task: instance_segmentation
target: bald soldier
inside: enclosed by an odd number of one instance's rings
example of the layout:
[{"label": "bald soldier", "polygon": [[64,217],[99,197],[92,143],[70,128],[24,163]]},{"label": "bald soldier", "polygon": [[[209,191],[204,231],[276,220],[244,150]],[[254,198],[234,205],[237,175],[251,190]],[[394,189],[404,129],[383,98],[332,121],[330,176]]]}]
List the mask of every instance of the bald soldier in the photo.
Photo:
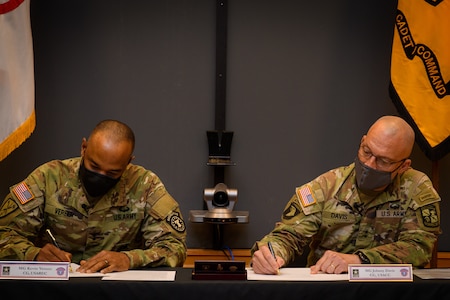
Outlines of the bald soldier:
[{"label": "bald soldier", "polygon": [[[439,204],[440,198],[427,175],[411,168],[410,156],[414,143],[414,131],[403,119],[393,116],[384,116],[377,120],[361,139],[357,156],[352,164],[332,170],[297,188],[295,194],[286,205],[282,218],[271,232],[255,244],[252,249],[252,265],[255,273],[276,274],[279,268],[285,266],[309,246],[308,265],[311,269],[311,273],[346,273],[350,264],[409,263],[416,267],[423,267],[429,263],[437,237],[440,232],[440,215]],[[275,254],[275,259],[267,246],[269,241]]]},{"label": "bald soldier", "polygon": [[[135,142],[134,132],[125,124],[114,120],[106,120],[99,123],[94,129],[87,140],[83,138],[81,146],[81,157],[51,161],[38,167],[23,181],[12,187],[0,207],[0,260],[57,261],[72,261],[81,265],[78,272],[104,272],[121,271],[146,266],[182,266],[186,256],[186,229],[178,204],[166,190],[164,185],[156,175],[140,166],[131,164]],[[48,228],[55,241],[45,233]]]}]

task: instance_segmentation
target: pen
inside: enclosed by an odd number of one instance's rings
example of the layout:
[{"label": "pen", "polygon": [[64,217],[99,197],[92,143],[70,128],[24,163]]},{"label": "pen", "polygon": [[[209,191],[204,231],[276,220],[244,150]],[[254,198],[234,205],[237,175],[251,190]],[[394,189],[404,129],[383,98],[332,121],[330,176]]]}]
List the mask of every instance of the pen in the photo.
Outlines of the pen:
[{"label": "pen", "polygon": [[[268,244],[267,244],[270,251],[272,255],[276,262],[276,256],[271,243],[269,240]],[[277,270],[278,274],[280,273],[279,269]]]},{"label": "pen", "polygon": [[51,232],[50,229],[46,229],[46,232],[49,237],[51,240],[54,246],[57,246],[55,247],[60,248],[55,238]]},{"label": "pen", "polygon": [[[59,249],[61,249],[58,244],[55,238],[50,230],[51,229],[46,229],[46,232],[49,237],[51,240],[54,246],[55,246]],[[69,272],[73,272],[71,264],[69,264]],[[68,261],[70,262],[70,257],[67,256]]]}]

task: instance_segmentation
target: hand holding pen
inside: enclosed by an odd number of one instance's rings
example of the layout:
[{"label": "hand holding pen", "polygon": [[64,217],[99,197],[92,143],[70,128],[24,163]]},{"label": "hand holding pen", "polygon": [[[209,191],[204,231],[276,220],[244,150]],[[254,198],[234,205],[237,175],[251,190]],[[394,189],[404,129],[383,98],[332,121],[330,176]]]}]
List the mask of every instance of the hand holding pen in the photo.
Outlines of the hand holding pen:
[{"label": "hand holding pen", "polygon": [[40,261],[52,261],[56,262],[60,261],[67,262],[71,262],[71,260],[72,254],[60,249],[59,245],[55,237],[49,229],[48,230],[47,228],[46,233],[52,243],[52,244],[49,243],[43,246],[40,250],[35,260]]},{"label": "hand holding pen", "polygon": [[279,274],[279,268],[285,264],[285,260],[281,257],[276,255],[272,246],[269,242],[267,245],[260,245],[259,249],[253,253],[252,262],[253,272],[260,274]]}]

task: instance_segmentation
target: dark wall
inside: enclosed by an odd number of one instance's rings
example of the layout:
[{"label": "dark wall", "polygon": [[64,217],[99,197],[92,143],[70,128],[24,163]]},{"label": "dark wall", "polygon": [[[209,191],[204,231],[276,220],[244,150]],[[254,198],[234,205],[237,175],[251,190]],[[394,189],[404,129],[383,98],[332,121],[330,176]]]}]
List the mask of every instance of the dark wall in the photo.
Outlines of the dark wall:
[{"label": "dark wall", "polygon": [[[36,99],[37,128],[31,137],[0,164],[0,193],[5,196],[9,186],[23,179],[33,168],[51,159],[61,159],[79,155],[81,141],[100,119],[115,118],[128,123],[137,134],[136,163],[151,169],[160,176],[169,191],[179,202],[188,226],[188,247],[212,247],[212,229],[209,224],[194,224],[187,221],[190,210],[203,209],[203,188],[213,187],[213,168],[206,165],[208,154],[206,131],[214,129],[215,55],[215,0],[180,1],[67,1],[32,1],[32,20],[35,49]],[[360,139],[371,123],[381,115],[397,113],[388,95],[389,71],[395,1],[302,1],[294,0],[278,1],[230,1],[229,7],[226,129],[234,132],[231,156],[237,165],[226,169],[225,183],[240,192],[235,209],[250,212],[250,223],[225,226],[224,245],[235,248],[247,248],[273,228],[295,187],[332,168],[350,163],[355,156]],[[450,159],[446,157],[439,162],[442,211],[448,210]],[[413,166],[431,175],[431,164],[417,146],[413,154]],[[450,251],[450,241],[445,230],[438,247],[442,251]],[[443,213],[443,230],[450,226]]]}]

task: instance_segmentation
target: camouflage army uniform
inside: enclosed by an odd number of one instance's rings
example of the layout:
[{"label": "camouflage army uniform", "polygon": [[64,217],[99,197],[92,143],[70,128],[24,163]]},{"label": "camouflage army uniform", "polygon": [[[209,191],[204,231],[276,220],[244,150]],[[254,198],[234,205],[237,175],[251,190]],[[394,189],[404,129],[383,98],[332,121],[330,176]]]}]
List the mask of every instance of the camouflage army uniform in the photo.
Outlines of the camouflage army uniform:
[{"label": "camouflage army uniform", "polygon": [[177,203],[168,193],[159,178],[153,173],[137,165],[129,164],[118,183],[91,208],[79,180],[78,174],[81,158],[74,158],[61,161],[52,161],[41,166],[35,170],[21,183],[11,188],[11,191],[4,200],[0,212],[0,260],[34,260],[43,245],[48,241],[43,233],[45,229],[50,228],[60,248],[73,254],[72,262],[78,263],[83,259],[88,259],[102,250],[121,251],[130,258],[130,268],[145,266],[182,266],[186,256],[185,233],[185,225]]},{"label": "camouflage army uniform", "polygon": [[259,244],[265,244],[270,241],[276,253],[289,263],[309,245],[311,250],[308,257],[308,266],[314,265],[327,250],[350,254],[356,253],[367,259],[366,263],[410,263],[415,267],[425,266],[430,260],[433,247],[440,232],[439,196],[433,188],[429,178],[421,172],[411,169],[396,177],[391,185],[382,193],[372,197],[360,193],[356,187],[354,164],[335,169],[296,189],[296,193],[287,204],[283,213],[281,222],[277,223],[274,230],[253,246],[252,252],[256,251]]}]

